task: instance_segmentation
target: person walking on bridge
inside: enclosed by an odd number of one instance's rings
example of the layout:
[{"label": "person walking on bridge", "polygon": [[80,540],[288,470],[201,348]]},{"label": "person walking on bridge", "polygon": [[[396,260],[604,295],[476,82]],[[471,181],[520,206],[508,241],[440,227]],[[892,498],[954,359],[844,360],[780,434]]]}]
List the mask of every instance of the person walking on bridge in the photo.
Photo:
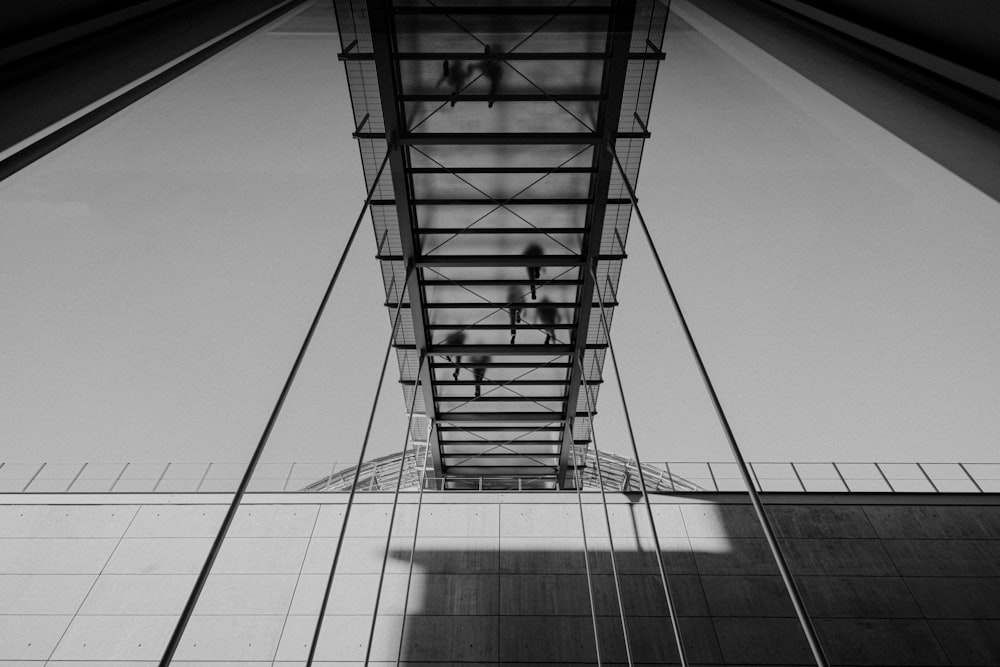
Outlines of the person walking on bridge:
[{"label": "person walking on bridge", "polygon": [[[528,278],[530,282],[531,295],[532,301],[537,299],[536,289],[539,285],[542,270],[540,266],[530,264],[527,266]],[[527,246],[523,252],[523,256],[530,260],[540,257],[544,255],[542,248],[536,243],[532,243]]]},{"label": "person walking on bridge", "polygon": [[562,317],[559,309],[552,304],[547,297],[544,297],[537,311],[542,330],[546,333],[544,344],[548,345],[551,340],[558,341],[555,332],[555,326],[561,323]]}]

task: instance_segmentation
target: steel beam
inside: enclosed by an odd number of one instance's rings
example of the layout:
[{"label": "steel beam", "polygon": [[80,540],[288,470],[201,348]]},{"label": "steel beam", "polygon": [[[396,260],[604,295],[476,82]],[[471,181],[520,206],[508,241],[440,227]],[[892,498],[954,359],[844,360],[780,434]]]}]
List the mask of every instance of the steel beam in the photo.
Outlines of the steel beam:
[{"label": "steel beam", "polygon": [[500,412],[478,412],[442,411],[438,416],[443,423],[455,423],[478,422],[498,423],[509,422],[513,424],[532,423],[540,423],[544,424],[567,421],[562,413],[537,411],[515,412],[508,411]]},{"label": "steel beam", "polygon": [[[390,135],[398,138],[398,142],[403,145],[588,145],[601,145],[606,138],[596,132],[566,132],[544,133],[508,132],[488,133],[443,133],[419,132],[405,135]],[[387,135],[383,133],[357,133],[355,138],[385,140]],[[619,138],[630,138],[647,139],[650,135],[644,132],[618,133]]]},{"label": "steel beam", "polygon": [[[498,286],[529,285],[535,282],[526,278],[519,279],[462,279],[460,285],[463,286]],[[576,286],[581,285],[583,281],[580,279],[556,279],[544,281],[546,286],[554,285],[559,286]],[[445,279],[425,279],[422,281],[424,286],[457,286],[456,281]]]},{"label": "steel beam", "polygon": [[477,330],[510,330],[523,331],[527,330],[534,331],[549,329],[558,330],[570,330],[575,329],[575,325],[571,324],[524,324],[526,323],[511,325],[509,324],[452,323],[448,324],[435,324],[427,325],[428,331],[453,331],[460,328],[462,331]]},{"label": "steel beam", "polygon": [[[417,268],[478,267],[526,267],[530,266],[551,267],[582,267],[586,265],[586,258],[576,255],[549,255],[538,257],[530,257],[507,255],[433,255],[419,255],[416,260]],[[626,259],[627,255],[623,254],[597,255],[598,260],[604,260],[613,261]],[[376,255],[379,260],[403,260],[403,256],[389,255]]]},{"label": "steel beam", "polygon": [[[599,110],[597,129],[605,145],[615,142],[619,122],[628,66],[628,57],[636,8],[634,0],[616,0],[610,22],[607,50],[609,54],[603,77],[605,99]],[[592,231],[585,239],[583,253],[589,266],[596,267],[599,260],[605,213],[608,202],[607,196],[614,162],[607,151],[599,150],[595,152],[593,166],[596,172],[592,178],[591,196],[596,199],[589,212],[587,227]],[[584,282],[579,291],[580,306],[577,310],[577,331],[574,338],[576,358],[582,360],[585,351],[595,287],[592,270],[583,271]],[[565,487],[567,469],[573,442],[573,421],[569,420],[565,427],[563,453],[560,462],[559,485]],[[581,381],[580,364],[575,364],[570,371],[567,395],[567,411],[576,411]]]},{"label": "steel beam", "polygon": [[510,466],[506,467],[496,466],[451,466],[446,469],[448,475],[454,477],[483,477],[487,478],[494,477],[512,478],[512,482],[517,478],[523,478],[527,475],[537,476],[542,475],[551,476],[553,482],[556,482],[555,475],[559,465],[550,466]]},{"label": "steel beam", "polygon": [[[554,357],[572,354],[574,350],[573,345],[559,344],[542,345],[538,344],[520,344],[508,345],[501,344],[497,345],[430,345],[426,352],[431,356],[451,356],[458,355],[465,358],[469,355],[528,356],[545,356]],[[466,359],[464,366],[469,367],[473,365]],[[538,364],[540,368],[543,364]]]},{"label": "steel beam", "polygon": [[478,167],[410,167],[407,173],[416,174],[546,174],[587,174],[595,172],[592,167],[502,167],[498,166]]},{"label": "steel beam", "polygon": [[[537,368],[539,364],[528,362],[488,362],[480,364],[483,368],[530,369]],[[441,369],[465,368],[466,364],[459,364],[452,362],[447,362],[437,361],[432,358],[430,364],[433,369]],[[544,364],[546,369],[568,369],[572,366],[572,362],[556,362]]]},{"label": "steel beam", "polygon": [[[515,305],[502,302],[479,301],[477,302],[440,302],[423,304],[427,310],[471,309],[505,309]],[[548,302],[528,301],[516,303],[516,307],[522,310],[529,310],[543,308],[577,308],[581,305],[576,302]],[[605,301],[605,307],[616,307],[619,302]],[[393,308],[397,307],[397,302],[385,302],[384,307]],[[412,308],[412,304],[403,303],[403,308]],[[461,325],[457,324],[449,328],[456,328]],[[598,305],[595,301],[592,306],[596,307]],[[538,324],[536,328],[543,326]]]},{"label": "steel beam", "polygon": [[[565,385],[565,380],[533,380],[520,379],[516,380],[496,380],[495,384],[506,386],[561,386]],[[473,380],[438,380],[435,385],[439,387],[456,386],[472,386],[477,383]],[[588,381],[588,384],[599,384],[603,382],[602,380],[596,380],[592,381]],[[400,384],[412,385],[411,381],[400,380]]]},{"label": "steel beam", "polygon": [[[500,198],[494,199],[490,197],[485,196],[476,198],[412,198],[412,204],[426,206],[465,206],[488,205],[498,206],[506,208],[513,206],[585,206],[594,205],[594,199],[590,198],[525,198],[519,197],[505,200]],[[627,198],[607,199],[605,203],[623,205],[631,203]],[[389,205],[394,202],[380,200],[374,200],[371,205]]]},{"label": "steel beam", "polygon": [[493,6],[485,5],[431,5],[421,4],[416,6],[402,6],[396,7],[392,10],[395,14],[406,15],[436,15],[443,16],[466,15],[494,16],[513,15],[538,15],[549,16],[572,15],[605,15],[609,13],[609,7],[602,5],[548,5],[544,4],[528,5],[497,5]]},{"label": "steel beam", "polygon": [[[540,52],[514,51],[516,52],[503,54],[504,61],[576,61],[607,60],[607,55],[603,52]],[[407,61],[427,61],[440,62],[446,59],[469,60],[474,61],[482,59],[483,55],[482,51],[472,51],[470,52],[401,52],[393,54],[394,60]],[[350,52],[346,50],[338,54],[338,60],[345,61],[369,61],[374,59],[374,54],[363,52]],[[665,54],[658,50],[642,52],[631,52],[628,56],[630,60],[665,60]]]},{"label": "steel beam", "polygon": [[421,235],[435,235],[446,234],[451,235],[518,234],[546,235],[555,234],[581,234],[586,233],[587,229],[580,227],[484,227],[454,227],[420,228],[415,231]]},{"label": "steel beam", "polygon": [[[407,291],[411,306],[410,310],[416,347],[421,354],[427,350],[429,341],[424,326],[422,298],[416,261],[418,245],[412,231],[415,227],[413,207],[410,203],[411,193],[406,154],[395,138],[401,136],[405,129],[404,115],[401,103],[397,101],[398,81],[397,63],[392,58],[394,32],[391,13],[391,0],[366,0],[384,125],[390,149],[389,163],[396,203],[396,209],[402,253],[406,265],[415,269],[409,272]],[[425,414],[433,426],[437,422],[436,407],[433,400],[433,377],[430,363],[421,365],[419,378],[424,397]],[[436,476],[441,470],[436,429],[432,428],[428,444]]]},{"label": "steel beam", "polygon": [[487,94],[467,93],[451,94],[447,93],[422,93],[418,94],[404,94],[399,97],[404,102],[448,102],[452,100],[459,102],[487,102],[492,99],[495,103],[506,102],[573,102],[577,101],[588,102],[598,102],[602,100],[602,96],[598,94],[576,93],[557,93],[551,94],[529,93],[501,93],[491,96]]},{"label": "steel beam", "polygon": [[[475,430],[484,432],[495,431],[509,431],[518,429],[513,429],[509,426],[477,426]],[[562,426],[556,426],[531,427],[531,433],[552,432],[562,432]],[[467,429],[455,426],[443,425],[439,427],[443,432],[461,432],[468,433]],[[447,440],[442,440],[444,444],[452,441]]]}]

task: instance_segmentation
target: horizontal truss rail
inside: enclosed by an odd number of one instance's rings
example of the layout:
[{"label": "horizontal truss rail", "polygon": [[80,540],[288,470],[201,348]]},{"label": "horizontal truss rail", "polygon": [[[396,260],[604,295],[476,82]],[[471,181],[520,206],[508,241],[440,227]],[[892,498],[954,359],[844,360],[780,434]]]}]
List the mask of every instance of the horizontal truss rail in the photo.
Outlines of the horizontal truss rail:
[{"label": "horizontal truss rail", "polygon": [[[448,309],[496,309],[517,308],[523,310],[543,308],[576,308],[580,305],[576,302],[549,302],[529,301],[510,303],[502,301],[495,302],[485,301],[475,302],[433,302],[424,304],[424,308],[429,310]],[[605,301],[604,308],[617,307],[619,302]],[[397,308],[397,302],[387,302],[383,304],[388,308]],[[544,325],[536,323],[532,328],[544,328]],[[403,303],[402,308],[408,308],[411,304]],[[456,324],[446,328],[456,328],[462,325]],[[596,307],[598,303],[594,303],[591,307]]]},{"label": "horizontal truss rail", "polygon": [[[581,145],[589,144],[596,145],[604,145],[605,137],[592,132],[575,132],[531,133],[514,132],[478,133],[469,132],[463,133],[406,133],[397,140],[400,145]],[[369,133],[360,132],[352,134],[353,138],[371,140],[386,140],[386,133]],[[647,132],[624,132],[614,135],[621,139],[648,139],[651,135]]]},{"label": "horizontal truss rail", "polygon": [[[514,255],[424,255],[416,258],[414,264],[419,268],[448,267],[480,267],[484,268],[499,267],[527,267],[531,266],[548,267],[583,267],[586,263],[586,258],[576,255],[548,255],[535,257]],[[599,261],[617,261],[627,259],[627,254],[602,254],[595,257]],[[375,257],[382,261],[403,261],[403,255],[393,255],[379,254]]]},{"label": "horizontal truss rail", "polygon": [[576,327],[572,324],[556,324],[552,325],[536,324],[516,324],[512,325],[506,324],[434,324],[430,325],[425,325],[425,329],[435,331],[445,330],[446,331],[452,331],[459,328],[464,331],[475,330],[489,331],[490,330],[543,331],[550,329],[555,330],[574,330]]},{"label": "horizontal truss rail", "polygon": [[407,169],[407,173],[414,174],[457,174],[461,173],[474,174],[588,174],[594,173],[594,169],[590,167],[558,167],[554,168],[542,167],[496,167],[411,167]]},{"label": "horizontal truss rail", "polygon": [[512,14],[527,15],[609,15],[613,8],[609,5],[590,5],[564,6],[544,5],[512,5],[494,6],[472,5],[424,5],[418,6],[399,6],[393,7],[392,12],[398,15],[441,15],[445,16],[462,15],[487,15],[500,16]]},{"label": "horizontal truss rail", "polygon": [[[608,60],[609,56],[602,51],[554,52],[538,52],[517,51],[503,54],[503,61],[553,61]],[[446,59],[469,60],[482,60],[483,52],[469,52],[398,52],[392,54],[392,59],[399,61],[442,61]],[[345,51],[338,54],[338,60],[345,61],[369,61],[374,60],[374,54],[366,52],[351,52]],[[665,54],[657,50],[642,52],[632,52],[628,54],[628,60],[665,60]]]},{"label": "horizontal truss rail", "polygon": [[[462,279],[460,282],[461,286],[506,286],[529,285],[535,282],[528,279]],[[545,286],[578,286],[584,282],[580,279],[555,279],[545,281]],[[424,279],[421,283],[425,286],[456,286],[456,281],[446,279],[442,280],[434,279]]]},{"label": "horizontal truss rail", "polygon": [[[572,198],[516,198],[503,201],[497,201],[487,196],[476,198],[411,198],[412,205],[458,206],[483,205],[501,206],[506,209],[515,206],[569,206],[573,205],[584,206],[592,205],[595,201],[591,198],[582,197]],[[396,206],[395,199],[376,199],[371,202],[371,206]],[[607,199],[607,204],[622,205],[632,204],[628,198]]]},{"label": "horizontal truss rail", "polygon": [[588,230],[582,227],[467,227],[460,227],[419,228],[415,230],[417,234],[424,235],[446,234],[453,235],[514,234],[538,234],[542,235],[557,234],[585,234]]},{"label": "horizontal truss rail", "polygon": [[[497,380],[493,383],[504,386],[563,386],[567,383],[565,379],[537,380],[525,380]],[[471,380],[440,380],[435,383],[438,386],[471,386],[477,383]],[[588,384],[600,384],[604,381],[598,380],[593,381],[588,381]],[[412,381],[408,381],[400,380],[400,383],[412,386]]]},{"label": "horizontal truss rail", "polygon": [[503,93],[494,95],[475,93],[461,93],[457,94],[441,93],[415,93],[398,96],[402,102],[444,102],[452,100],[474,102],[487,102],[492,99],[495,103],[504,102],[598,102],[604,98],[599,94],[577,93],[554,93],[550,94],[528,93]]}]

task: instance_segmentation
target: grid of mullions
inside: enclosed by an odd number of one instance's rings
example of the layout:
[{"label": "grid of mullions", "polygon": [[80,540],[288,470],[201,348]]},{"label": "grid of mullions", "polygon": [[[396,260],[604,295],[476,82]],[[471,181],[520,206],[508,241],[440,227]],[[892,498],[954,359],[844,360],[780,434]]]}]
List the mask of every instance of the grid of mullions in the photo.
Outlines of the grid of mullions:
[{"label": "grid of mullions", "polygon": [[[406,188],[395,192],[387,171],[376,190],[372,216],[390,314],[402,298],[404,324],[394,335],[405,397],[409,402],[417,376],[416,327],[429,345],[431,387],[419,387],[416,406],[437,420],[431,443],[438,455],[436,475],[451,479],[461,488],[461,476],[495,476],[498,484],[553,486],[567,460],[565,442],[586,444],[591,436],[589,413],[595,410],[606,346],[598,302],[603,299],[608,325],[613,314],[631,210],[622,181],[613,169],[606,193],[594,189],[601,145],[577,137],[608,135],[609,127],[630,134],[617,140],[617,152],[632,183],[637,176],[657,65],[666,15],[657,2],[638,0],[618,118],[602,117],[608,86],[609,24],[616,6],[609,0],[525,4],[488,1],[395,0],[390,9],[394,109],[382,110],[367,1],[335,0],[366,181],[370,186],[386,149],[384,117],[395,113],[406,132],[403,149]],[[492,86],[486,47],[504,55],[498,84]],[[410,295],[404,284],[406,260],[414,259],[420,294]],[[569,387],[581,375],[573,352],[580,343],[585,349],[581,363],[590,394]],[[397,197],[404,197],[410,229],[400,229]],[[401,234],[411,234],[415,257],[404,257]],[[590,286],[586,258],[595,259],[595,279]]]}]

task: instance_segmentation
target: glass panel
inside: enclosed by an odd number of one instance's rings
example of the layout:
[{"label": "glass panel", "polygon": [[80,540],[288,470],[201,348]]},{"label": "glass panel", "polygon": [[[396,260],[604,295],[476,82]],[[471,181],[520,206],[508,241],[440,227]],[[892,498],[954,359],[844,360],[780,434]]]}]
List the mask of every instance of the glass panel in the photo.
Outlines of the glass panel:
[{"label": "glass panel", "polygon": [[793,491],[800,492],[804,490],[797,477],[790,463],[754,463],[752,466],[758,481],[763,491]]},{"label": "glass panel", "polygon": [[43,464],[6,463],[0,469],[0,492],[19,492],[23,491],[32,479],[39,471]]},{"label": "glass panel", "polygon": [[103,493],[110,492],[115,482],[125,469],[125,463],[116,464],[89,464],[85,466],[68,491],[75,492]]},{"label": "glass panel", "polygon": [[84,466],[82,463],[58,464],[48,463],[39,470],[25,490],[29,492],[48,492],[52,493],[65,492]]},{"label": "glass panel", "polygon": [[718,463],[714,462],[709,464],[714,475],[716,485],[719,491],[740,492],[746,492],[746,487],[741,476],[737,464],[730,462],[726,462]]},{"label": "glass panel", "polygon": [[794,467],[807,491],[828,492],[846,492],[848,489],[838,474],[836,469],[832,463],[795,463]]},{"label": "glass panel", "polygon": [[168,464],[141,464],[129,463],[112,489],[115,492],[152,492],[166,471]]},{"label": "glass panel", "polygon": [[896,492],[934,492],[934,487],[915,463],[884,463],[879,465]]},{"label": "glass panel", "polygon": [[678,483],[686,482],[695,487],[693,490],[702,491],[712,491],[716,490],[716,486],[712,478],[708,463],[682,462],[684,463],[670,463],[670,473],[678,479]]},{"label": "glass panel", "polygon": [[850,491],[855,492],[888,492],[892,490],[886,482],[874,463],[841,463],[836,464],[847,484]]},{"label": "glass panel", "polygon": [[965,464],[965,468],[976,481],[984,492],[991,493],[1000,492],[1000,464],[992,463],[977,463],[975,464]]},{"label": "glass panel", "polygon": [[973,482],[959,464],[951,463],[933,463],[931,464],[921,464],[924,470],[941,493],[979,492]]}]

